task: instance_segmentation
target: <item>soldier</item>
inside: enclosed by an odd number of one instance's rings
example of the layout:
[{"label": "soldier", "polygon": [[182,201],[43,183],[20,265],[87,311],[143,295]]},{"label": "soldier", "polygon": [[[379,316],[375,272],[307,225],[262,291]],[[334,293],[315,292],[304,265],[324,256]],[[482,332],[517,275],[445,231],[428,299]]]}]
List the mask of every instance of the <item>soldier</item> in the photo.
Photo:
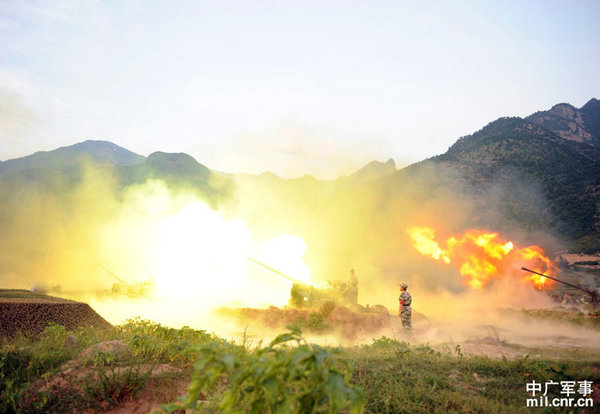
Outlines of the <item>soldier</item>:
[{"label": "soldier", "polygon": [[406,291],[408,287],[406,283],[401,283],[400,288],[401,292],[399,298],[399,315],[401,319],[403,328],[409,330],[412,328],[411,323],[412,310],[410,306],[412,302],[411,295]]},{"label": "soldier", "polygon": [[347,305],[357,305],[358,303],[357,299],[358,295],[358,280],[353,267],[350,271],[350,277],[347,284],[346,283],[346,288],[344,292],[344,299]]}]

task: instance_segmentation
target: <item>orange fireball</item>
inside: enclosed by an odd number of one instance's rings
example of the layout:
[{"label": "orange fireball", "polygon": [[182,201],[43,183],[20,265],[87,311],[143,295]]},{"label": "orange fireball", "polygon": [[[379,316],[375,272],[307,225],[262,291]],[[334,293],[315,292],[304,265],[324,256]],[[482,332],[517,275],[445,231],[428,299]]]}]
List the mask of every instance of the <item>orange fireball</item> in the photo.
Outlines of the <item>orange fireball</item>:
[{"label": "orange fireball", "polygon": [[444,248],[435,239],[435,230],[429,227],[414,226],[407,230],[416,249],[422,254],[445,263],[455,265],[463,277],[463,282],[473,290],[480,290],[486,287],[493,279],[502,277],[508,274],[519,274],[526,282],[531,283],[537,288],[541,289],[549,287],[552,281],[542,276],[530,274],[524,275],[518,271],[521,266],[530,266],[533,270],[550,275],[553,269],[550,259],[545,256],[543,250],[538,246],[531,246],[523,248],[518,248],[510,241],[502,240],[498,233],[494,233],[477,230],[470,230],[458,238],[454,236],[447,239]]}]

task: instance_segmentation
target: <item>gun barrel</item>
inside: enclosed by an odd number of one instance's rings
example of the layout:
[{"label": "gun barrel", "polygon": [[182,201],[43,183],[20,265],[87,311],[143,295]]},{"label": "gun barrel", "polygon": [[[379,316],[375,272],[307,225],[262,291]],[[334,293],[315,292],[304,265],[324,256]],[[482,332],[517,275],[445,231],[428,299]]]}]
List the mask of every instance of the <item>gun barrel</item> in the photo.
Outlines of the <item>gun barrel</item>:
[{"label": "gun barrel", "polygon": [[596,294],[592,292],[575,285],[568,283],[556,278],[537,272],[524,267],[521,267],[521,269],[526,271],[532,273],[545,277],[558,282],[574,288],[584,292],[590,295],[594,298],[596,297]]},{"label": "gun barrel", "polygon": [[293,282],[297,283],[301,283],[301,282],[277,270],[249,256],[248,260],[252,261],[264,267],[281,276]]},{"label": "gun barrel", "polygon": [[97,265],[101,268],[106,272],[112,276],[116,279],[121,283],[124,284],[128,284],[125,282],[115,274],[109,270],[101,264],[98,262],[97,261]]}]

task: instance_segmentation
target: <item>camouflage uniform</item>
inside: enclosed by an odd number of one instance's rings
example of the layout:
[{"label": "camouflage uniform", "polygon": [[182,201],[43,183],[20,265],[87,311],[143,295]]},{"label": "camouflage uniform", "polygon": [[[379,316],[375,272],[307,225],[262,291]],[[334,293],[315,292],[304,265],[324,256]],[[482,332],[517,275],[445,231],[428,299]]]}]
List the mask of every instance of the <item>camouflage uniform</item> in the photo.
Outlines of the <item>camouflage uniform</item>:
[{"label": "camouflage uniform", "polygon": [[412,302],[411,295],[406,291],[402,291],[399,297],[400,307],[401,305],[400,316],[403,328],[408,329],[412,328],[411,322],[412,310],[410,306]]}]

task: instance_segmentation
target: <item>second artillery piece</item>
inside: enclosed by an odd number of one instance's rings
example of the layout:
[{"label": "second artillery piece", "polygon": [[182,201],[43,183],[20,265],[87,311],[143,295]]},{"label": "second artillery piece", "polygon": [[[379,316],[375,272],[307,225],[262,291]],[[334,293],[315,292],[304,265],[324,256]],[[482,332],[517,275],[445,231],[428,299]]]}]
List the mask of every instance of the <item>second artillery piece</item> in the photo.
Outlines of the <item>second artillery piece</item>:
[{"label": "second artillery piece", "polygon": [[597,308],[600,304],[600,293],[599,289],[594,290],[590,290],[582,288],[581,287],[564,281],[548,275],[523,267],[521,267],[522,270],[550,279],[565,285],[583,292],[589,295],[591,299],[591,303],[594,308]]},{"label": "second artillery piece", "polygon": [[117,280],[117,282],[113,283],[111,289],[111,294],[117,296],[123,295],[132,298],[136,298],[145,297],[151,295],[155,289],[155,280],[151,275],[148,279],[141,282],[131,283],[126,282],[101,264],[97,262],[97,265],[107,273]]}]

